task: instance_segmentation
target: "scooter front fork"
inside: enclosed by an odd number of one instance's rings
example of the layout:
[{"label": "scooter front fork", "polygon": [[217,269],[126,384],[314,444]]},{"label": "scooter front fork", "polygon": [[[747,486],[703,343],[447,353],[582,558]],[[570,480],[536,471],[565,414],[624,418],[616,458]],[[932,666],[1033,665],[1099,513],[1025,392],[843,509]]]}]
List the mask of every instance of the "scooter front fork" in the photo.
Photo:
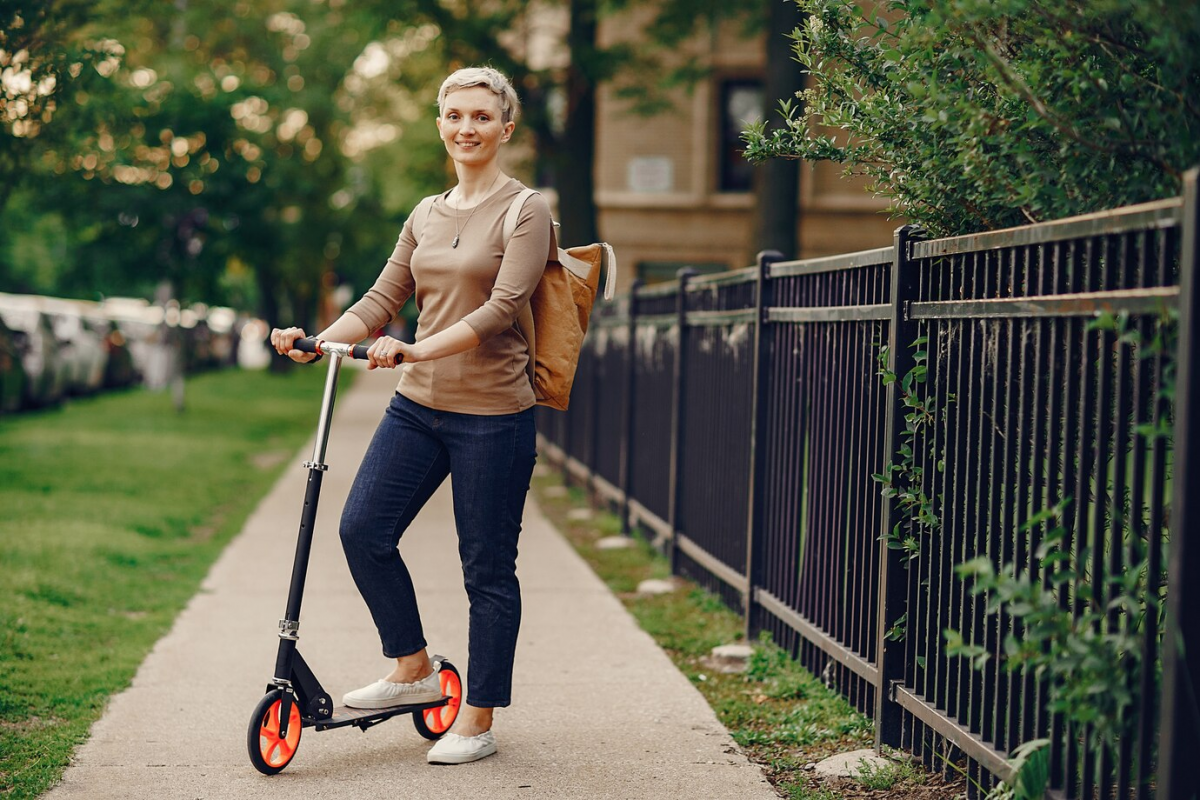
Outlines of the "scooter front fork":
[{"label": "scooter front fork", "polygon": [[[289,678],[285,679],[274,678],[267,687],[267,692],[277,688],[283,691],[281,707],[280,736],[286,736],[288,718],[292,701],[299,704],[302,718],[306,724],[314,724],[330,719],[333,713],[333,702],[331,696],[326,692],[318,679],[309,667],[293,641],[282,640],[280,644],[280,659],[286,658],[290,664]],[[284,650],[288,651],[285,657]]]}]

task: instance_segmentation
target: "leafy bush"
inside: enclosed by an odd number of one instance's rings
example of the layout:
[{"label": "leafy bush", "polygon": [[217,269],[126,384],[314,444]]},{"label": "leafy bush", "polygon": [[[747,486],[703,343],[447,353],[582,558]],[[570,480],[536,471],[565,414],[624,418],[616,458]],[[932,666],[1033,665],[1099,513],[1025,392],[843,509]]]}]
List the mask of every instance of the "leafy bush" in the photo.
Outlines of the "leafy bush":
[{"label": "leafy bush", "polygon": [[1194,89],[1200,82],[1200,4],[1186,0],[879,0],[796,0],[808,22],[792,34],[797,59],[811,71],[810,88],[799,95],[802,102],[783,103],[783,126],[753,125],[744,135],[749,159],[796,158],[844,163],[847,172],[869,176],[874,191],[893,200],[893,208],[938,236],[1036,222],[1179,194],[1181,174],[1200,160],[1200,102]]}]

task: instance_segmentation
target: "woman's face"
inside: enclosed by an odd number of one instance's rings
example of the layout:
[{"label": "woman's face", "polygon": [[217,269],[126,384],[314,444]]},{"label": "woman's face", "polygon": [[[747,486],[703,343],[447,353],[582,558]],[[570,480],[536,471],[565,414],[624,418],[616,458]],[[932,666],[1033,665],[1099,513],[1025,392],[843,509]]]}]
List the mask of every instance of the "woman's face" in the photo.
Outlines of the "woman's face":
[{"label": "woman's face", "polygon": [[496,159],[501,144],[508,141],[515,127],[515,122],[503,123],[499,97],[485,87],[477,86],[454,90],[445,96],[441,115],[437,120],[438,128],[445,147],[453,160],[462,165],[480,166]]}]

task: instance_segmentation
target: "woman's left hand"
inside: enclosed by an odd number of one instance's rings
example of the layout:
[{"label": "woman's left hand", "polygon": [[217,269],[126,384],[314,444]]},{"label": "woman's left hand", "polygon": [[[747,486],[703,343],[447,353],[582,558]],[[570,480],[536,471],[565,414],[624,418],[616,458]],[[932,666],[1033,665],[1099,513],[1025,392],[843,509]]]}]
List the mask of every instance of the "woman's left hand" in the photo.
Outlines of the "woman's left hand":
[{"label": "woman's left hand", "polygon": [[405,361],[415,361],[413,345],[408,344],[388,336],[382,336],[370,346],[367,353],[368,359],[368,369],[383,368],[393,368]]}]

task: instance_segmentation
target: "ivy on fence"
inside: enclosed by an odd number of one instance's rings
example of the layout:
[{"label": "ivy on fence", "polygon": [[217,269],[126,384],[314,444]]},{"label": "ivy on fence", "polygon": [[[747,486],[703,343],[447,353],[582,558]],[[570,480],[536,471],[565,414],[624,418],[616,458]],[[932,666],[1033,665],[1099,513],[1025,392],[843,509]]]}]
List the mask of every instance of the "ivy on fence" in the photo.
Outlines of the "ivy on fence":
[{"label": "ivy on fence", "polygon": [[[1104,500],[1120,526],[1120,539],[1110,545],[1126,548],[1132,557],[1128,568],[1096,585],[1088,566],[1092,554],[1085,543],[1072,543],[1061,521],[1075,498],[1066,496],[1020,523],[1019,534],[1027,539],[1038,568],[1016,563],[995,564],[990,556],[980,555],[956,566],[957,575],[970,583],[971,594],[986,599],[986,615],[1004,614],[1019,625],[1005,635],[1001,657],[1007,669],[1035,675],[1046,689],[1049,709],[1086,730],[1088,746],[1115,754],[1121,738],[1132,734],[1137,715],[1128,713],[1140,703],[1138,674],[1145,668],[1161,669],[1161,664],[1143,664],[1141,645],[1149,610],[1153,608],[1158,637],[1163,633],[1166,585],[1150,572],[1145,520],[1134,520],[1127,493],[1119,497],[1105,469]],[[942,526],[927,485],[924,462],[942,473],[946,468],[946,456],[925,433],[947,412],[920,388],[928,376],[928,336],[914,340],[913,368],[901,378],[888,369],[888,346],[879,348],[880,376],[885,386],[898,381],[905,411],[902,447],[874,479],[881,484],[883,496],[896,499],[899,520],[882,538],[888,548],[902,550],[905,565],[920,557],[924,540]],[[1177,319],[1172,313],[1158,318],[1148,339],[1123,315],[1104,315],[1092,322],[1087,330],[1113,333],[1118,346],[1131,348],[1139,359],[1161,359],[1160,387],[1150,407],[1150,419],[1136,420],[1134,430],[1149,445],[1160,439],[1171,448]],[[1047,740],[1038,739],[1013,750],[1012,761],[1017,777],[992,792],[998,798],[1022,797],[1029,786],[1045,786]],[[992,657],[991,651],[956,629],[944,630],[947,654],[970,659],[975,669],[982,669]],[[905,638],[907,614],[887,634],[893,641]],[[1165,534],[1157,563],[1165,565],[1167,541]],[[1062,603],[1064,594],[1074,602]]]},{"label": "ivy on fence", "polygon": [[[882,493],[885,498],[895,498],[899,508],[899,520],[883,539],[887,548],[903,550],[903,559],[906,564],[919,556],[921,535],[939,528],[940,521],[933,510],[932,497],[924,491],[924,468],[918,463],[917,450],[924,429],[936,421],[939,410],[935,399],[921,396],[915,387],[926,382],[928,373],[928,337],[922,336],[912,341],[914,367],[900,379],[900,388],[904,409],[905,430],[901,433],[904,441],[895,458],[886,464],[882,472],[871,476],[883,486]],[[882,345],[877,357],[880,363],[879,374],[885,386],[895,383],[898,377],[889,368],[889,345]],[[932,461],[938,471],[945,470],[945,458],[939,458]],[[947,404],[954,402],[954,394],[948,394]]]}]

